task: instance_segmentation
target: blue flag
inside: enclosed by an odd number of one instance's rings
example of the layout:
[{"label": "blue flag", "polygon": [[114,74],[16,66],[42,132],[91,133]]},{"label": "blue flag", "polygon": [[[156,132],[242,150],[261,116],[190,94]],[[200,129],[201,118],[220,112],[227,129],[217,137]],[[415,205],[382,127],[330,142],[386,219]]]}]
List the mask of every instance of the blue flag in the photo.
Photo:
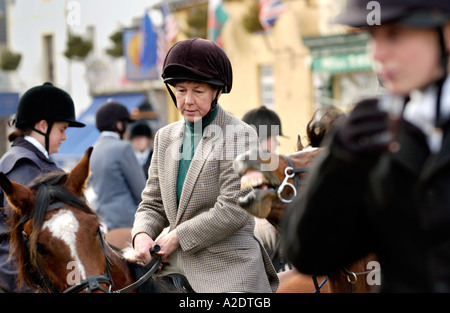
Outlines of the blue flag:
[{"label": "blue flag", "polygon": [[141,68],[144,71],[148,70],[151,68],[156,66],[157,58],[157,33],[155,32],[149,16],[146,11],[146,13],[142,19],[141,24],[141,39],[142,39],[140,52],[139,57]]}]

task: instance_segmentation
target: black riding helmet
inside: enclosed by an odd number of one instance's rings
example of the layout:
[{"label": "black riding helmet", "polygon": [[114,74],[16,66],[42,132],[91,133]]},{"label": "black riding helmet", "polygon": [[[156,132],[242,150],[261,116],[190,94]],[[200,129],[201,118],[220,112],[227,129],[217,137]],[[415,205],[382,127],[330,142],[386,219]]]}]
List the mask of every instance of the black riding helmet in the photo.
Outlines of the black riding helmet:
[{"label": "black riding helmet", "polygon": [[150,127],[145,123],[139,123],[137,124],[132,126],[130,132],[130,139],[133,139],[134,137],[143,136],[150,138],[152,137],[152,131]]},{"label": "black riding helmet", "polygon": [[[380,23],[383,24],[390,22],[395,22],[407,26],[418,28],[432,28],[439,27],[446,23],[450,16],[450,1],[440,0],[378,0],[380,12],[379,17]],[[358,28],[369,26],[368,21],[368,16],[375,7],[367,4],[374,1],[366,0],[347,0],[346,8],[342,14],[336,17],[335,23],[343,24]]]},{"label": "black riding helmet", "polygon": [[[378,15],[380,24],[384,24],[392,22],[403,25],[407,27],[423,29],[435,29],[439,36],[439,40],[443,73],[442,77],[435,83],[438,89],[436,105],[436,119],[435,123],[436,127],[441,127],[440,112],[442,88],[448,74],[448,62],[449,54],[446,47],[444,36],[444,26],[450,19],[450,1],[445,0],[378,0],[379,16]],[[360,28],[370,26],[368,15],[375,9],[372,5],[368,5],[370,0],[347,0],[346,8],[342,14],[336,17],[335,23],[344,24],[354,27]]]},{"label": "black riding helmet", "polygon": [[[274,135],[284,136],[282,132],[281,121],[278,115],[273,111],[264,106],[261,107],[256,108],[249,111],[243,116],[242,121],[246,122],[247,124],[256,126],[263,125],[267,126],[267,137]],[[271,134],[271,127],[272,125],[280,127],[278,128],[279,134]],[[256,127],[256,131],[259,137],[261,135],[259,132],[259,127]]]},{"label": "black riding helmet", "polygon": [[15,126],[18,128],[32,127],[37,122],[41,120],[45,120],[49,122],[54,122],[59,121],[68,122],[70,127],[83,127],[86,125],[77,121],[76,122],[74,104],[72,99],[68,93],[54,86],[49,82],[47,82],[42,85],[34,87],[25,92],[19,101],[15,121]]},{"label": "black riding helmet", "polygon": [[109,102],[104,103],[97,109],[96,116],[96,127],[100,132],[104,131],[108,131],[119,132],[121,139],[126,130],[126,125],[123,123],[121,131],[117,127],[117,122],[121,122],[125,123],[134,121],[131,118],[127,108],[121,103],[112,101],[107,101]]},{"label": "black riding helmet", "polygon": [[185,81],[193,81],[204,82],[219,87],[216,97],[211,106],[211,112],[217,104],[217,99],[220,89],[224,93],[230,93],[232,86],[232,67],[229,59],[223,50],[218,45],[211,41],[199,38],[194,38],[178,42],[169,50],[164,61],[162,77],[173,100],[176,106],[176,98],[172,91],[167,85],[169,84],[173,86],[178,82]]},{"label": "black riding helmet", "polygon": [[[47,82],[42,85],[31,88],[23,94],[19,101],[15,118],[12,123],[17,127],[15,128],[23,129],[30,128],[46,137],[45,138],[46,151],[49,151],[49,136],[54,122],[68,122],[70,127],[83,127],[86,125],[75,120],[75,109],[73,101],[69,94],[63,90],[56,87],[50,82]],[[34,124],[41,120],[46,120],[48,124],[48,128],[46,134],[34,129]]]}]

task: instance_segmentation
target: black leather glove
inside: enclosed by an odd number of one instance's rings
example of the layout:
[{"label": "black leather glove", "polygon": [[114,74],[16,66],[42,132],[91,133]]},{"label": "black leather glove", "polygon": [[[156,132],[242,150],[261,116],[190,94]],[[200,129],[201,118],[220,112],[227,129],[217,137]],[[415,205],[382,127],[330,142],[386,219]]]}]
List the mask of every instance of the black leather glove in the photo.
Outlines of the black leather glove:
[{"label": "black leather glove", "polygon": [[357,103],[354,108],[343,122],[337,132],[336,137],[337,142],[341,149],[353,155],[372,156],[376,156],[388,150],[389,145],[392,141],[392,136],[389,127],[390,125],[387,112],[380,110],[378,106],[378,99],[374,98],[365,99]]}]

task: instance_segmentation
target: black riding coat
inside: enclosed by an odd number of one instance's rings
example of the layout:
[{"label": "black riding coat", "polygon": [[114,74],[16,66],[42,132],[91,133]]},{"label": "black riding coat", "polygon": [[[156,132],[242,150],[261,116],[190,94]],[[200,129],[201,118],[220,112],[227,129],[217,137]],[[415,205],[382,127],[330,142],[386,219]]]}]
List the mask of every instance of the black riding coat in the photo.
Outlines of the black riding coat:
[{"label": "black riding coat", "polygon": [[442,150],[436,155],[431,155],[424,135],[418,128],[407,122],[402,123],[399,141],[402,149],[396,153],[387,153],[378,158],[355,158],[345,154],[334,138],[331,143],[322,153],[309,177],[304,192],[289,206],[284,226],[286,251],[289,259],[300,271],[309,274],[327,274],[364,256],[369,252],[376,252],[380,260],[382,276],[381,290],[385,292],[450,292],[450,123],[445,124]]}]

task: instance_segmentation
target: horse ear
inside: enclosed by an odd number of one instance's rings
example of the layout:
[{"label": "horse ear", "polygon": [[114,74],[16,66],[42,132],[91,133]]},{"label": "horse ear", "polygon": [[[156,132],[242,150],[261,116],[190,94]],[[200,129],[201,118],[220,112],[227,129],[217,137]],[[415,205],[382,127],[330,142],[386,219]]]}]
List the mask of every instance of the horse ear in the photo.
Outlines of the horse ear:
[{"label": "horse ear", "polygon": [[2,172],[0,172],[0,187],[6,195],[8,202],[17,214],[21,216],[26,215],[30,209],[34,207],[33,203],[33,199],[35,198],[33,191],[25,186],[14,182],[9,180],[6,175]]},{"label": "horse ear", "polygon": [[83,193],[89,173],[89,162],[93,147],[89,147],[86,151],[84,155],[71,171],[69,172],[66,185],[69,190],[70,191],[79,196],[81,196]]},{"label": "horse ear", "polygon": [[297,151],[300,151],[304,149],[304,147],[302,143],[300,135],[298,135],[297,142]]}]

